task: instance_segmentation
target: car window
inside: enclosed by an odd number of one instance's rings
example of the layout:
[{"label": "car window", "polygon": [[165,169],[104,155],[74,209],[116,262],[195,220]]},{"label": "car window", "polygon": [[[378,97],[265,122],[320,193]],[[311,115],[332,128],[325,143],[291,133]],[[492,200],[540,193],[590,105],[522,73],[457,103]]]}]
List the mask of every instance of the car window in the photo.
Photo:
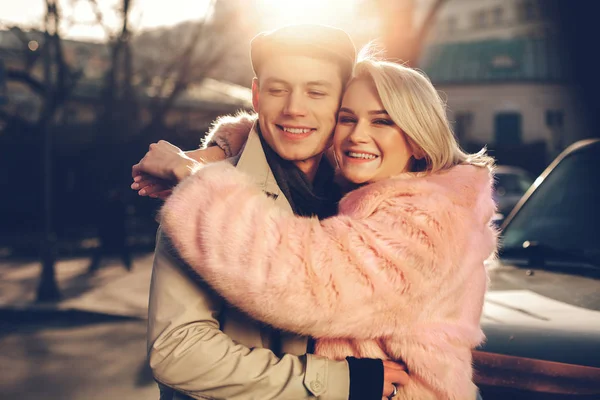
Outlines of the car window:
[{"label": "car window", "polygon": [[515,174],[510,174],[500,173],[495,175],[495,187],[498,194],[503,195],[521,195],[525,193],[531,184],[531,180],[524,176],[519,175]]},{"label": "car window", "polygon": [[600,159],[600,143],[579,150],[569,155],[560,162],[541,184],[505,228],[503,232],[503,246],[508,248],[521,246],[525,241],[542,243],[557,249],[583,251],[592,258],[598,259],[600,244],[600,236],[597,232],[600,222]]},{"label": "car window", "polygon": [[518,178],[520,191],[522,193],[525,193],[530,187],[533,183],[533,180],[527,176],[519,176],[519,180]]}]

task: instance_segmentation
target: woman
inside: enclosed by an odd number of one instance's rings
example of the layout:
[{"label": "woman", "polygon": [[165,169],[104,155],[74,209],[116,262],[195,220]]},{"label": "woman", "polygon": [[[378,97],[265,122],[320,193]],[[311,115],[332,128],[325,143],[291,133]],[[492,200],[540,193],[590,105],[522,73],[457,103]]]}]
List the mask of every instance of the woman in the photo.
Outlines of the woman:
[{"label": "woman", "polygon": [[341,175],[356,188],[341,200],[338,215],[324,220],[298,217],[280,210],[246,176],[224,162],[207,166],[178,185],[162,209],[162,225],[183,257],[213,288],[234,305],[256,318],[279,328],[316,337],[315,354],[338,359],[348,356],[402,360],[409,370],[410,382],[398,390],[398,399],[475,399],[477,390],[472,381],[471,350],[485,339],[479,324],[487,282],[484,261],[495,253],[497,236],[490,223],[495,208],[492,198],[492,160],[482,153],[467,155],[460,150],[449,127],[442,102],[428,79],[414,70],[392,63],[364,60],[357,64],[355,76],[344,95],[332,144]]}]

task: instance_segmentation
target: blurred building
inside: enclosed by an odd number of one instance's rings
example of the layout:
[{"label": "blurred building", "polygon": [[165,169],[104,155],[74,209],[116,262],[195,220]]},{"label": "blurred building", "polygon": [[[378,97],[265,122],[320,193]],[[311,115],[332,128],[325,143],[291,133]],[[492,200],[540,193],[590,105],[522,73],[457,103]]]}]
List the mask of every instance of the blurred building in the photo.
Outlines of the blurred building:
[{"label": "blurred building", "polygon": [[[104,77],[110,65],[109,49],[106,44],[71,40],[62,40],[66,63],[77,69],[81,69],[83,73],[72,94],[56,117],[59,123],[81,125],[92,124],[97,119],[104,83]],[[206,126],[217,115],[233,112],[237,110],[251,108],[251,93],[249,88],[231,83],[206,77],[201,83],[191,84],[176,100],[165,118],[167,126],[180,128],[182,130]],[[38,59],[43,36],[41,32],[22,32],[0,31],[0,63],[4,72],[8,69],[27,71],[36,79],[43,83],[43,63]],[[24,84],[6,79],[2,105],[6,113],[31,122],[37,120],[41,107],[41,97]],[[141,106],[141,124],[150,121],[151,103],[156,98],[159,86],[163,84],[160,76],[147,84],[136,86],[136,96]]]},{"label": "blurred building", "polygon": [[[127,195],[132,165],[143,156],[149,143],[165,139],[185,149],[195,148],[211,122],[220,115],[251,108],[251,92],[249,88],[212,78],[194,80],[171,102],[160,96],[161,89],[173,84],[173,74],[160,76],[148,73],[147,82],[139,82],[137,75],[133,76],[134,101],[117,103],[108,115],[114,119],[104,118],[107,93],[106,74],[112,63],[107,44],[67,40],[61,42],[66,62],[71,68],[82,72],[73,90],[67,94],[46,130],[52,138],[51,155],[52,169],[47,168],[43,155],[48,148],[38,127],[45,93],[44,70],[41,49],[44,39],[41,32],[0,31],[0,170],[7,173],[0,174],[0,188],[13,194],[6,197],[0,210],[0,240],[12,241],[18,231],[27,244],[24,248],[37,239],[31,232],[43,232],[44,210],[41,206],[45,185],[31,185],[31,182],[44,182],[48,177],[45,171],[52,171],[52,185],[53,213],[57,236],[75,238],[93,234],[94,213],[89,211],[99,206],[104,191],[117,187]],[[153,202],[143,201],[131,191],[126,200],[141,210],[135,220],[141,237],[154,237]],[[166,111],[159,124],[155,123],[153,110]],[[23,160],[28,160],[23,168],[13,168]],[[173,59],[163,54],[164,64]],[[144,64],[145,72],[150,70]]]},{"label": "blurred building", "polygon": [[[454,129],[461,143],[482,143],[498,148],[516,148],[533,143],[544,143],[550,157],[574,141],[587,136],[577,99],[573,92],[567,68],[560,54],[556,31],[549,18],[549,2],[542,0],[449,0],[438,13],[420,66],[447,99],[450,119],[454,122]],[[418,3],[425,10],[434,0],[424,0]]]}]

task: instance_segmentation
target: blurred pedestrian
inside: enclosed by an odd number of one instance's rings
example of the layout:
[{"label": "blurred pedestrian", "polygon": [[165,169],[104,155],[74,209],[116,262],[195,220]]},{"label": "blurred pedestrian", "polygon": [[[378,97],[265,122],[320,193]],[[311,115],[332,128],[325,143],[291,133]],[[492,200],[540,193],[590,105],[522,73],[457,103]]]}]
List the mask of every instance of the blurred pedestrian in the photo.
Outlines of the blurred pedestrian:
[{"label": "blurred pedestrian", "polygon": [[116,256],[120,258],[127,270],[131,272],[132,266],[131,256],[127,240],[127,231],[126,227],[127,217],[126,205],[119,190],[114,188],[110,190],[102,201],[96,213],[96,223],[99,242],[99,246],[94,251],[88,270],[91,274],[99,269],[103,258],[112,258]]}]

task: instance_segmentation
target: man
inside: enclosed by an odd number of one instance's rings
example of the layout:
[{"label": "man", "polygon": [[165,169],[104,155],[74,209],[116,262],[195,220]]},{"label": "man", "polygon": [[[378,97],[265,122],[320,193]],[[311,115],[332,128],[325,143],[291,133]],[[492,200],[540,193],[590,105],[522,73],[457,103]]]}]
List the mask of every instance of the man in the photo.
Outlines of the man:
[{"label": "man", "polygon": [[[228,306],[200,280],[191,275],[159,228],[150,294],[148,338],[150,365],[161,389],[161,399],[202,398],[237,399],[378,399],[396,392],[393,383],[404,383],[408,377],[400,365],[389,362],[385,364],[385,382],[383,364],[380,360],[354,359],[335,361],[311,354],[307,338],[273,330]],[[304,25],[288,27],[259,35],[251,42],[251,58],[256,77],[252,82],[253,105],[258,115],[258,123],[254,124],[242,153],[232,161],[237,167],[256,177],[258,185],[282,207],[298,214],[324,217],[334,214],[339,194],[332,190],[333,169],[322,156],[330,142],[343,89],[351,74],[355,57],[355,48],[347,34],[340,30],[322,26]],[[197,165],[193,151],[186,156],[178,148],[160,141],[134,169],[134,175],[149,173],[160,178],[179,180],[193,172]],[[138,178],[133,188],[143,187]]]}]

